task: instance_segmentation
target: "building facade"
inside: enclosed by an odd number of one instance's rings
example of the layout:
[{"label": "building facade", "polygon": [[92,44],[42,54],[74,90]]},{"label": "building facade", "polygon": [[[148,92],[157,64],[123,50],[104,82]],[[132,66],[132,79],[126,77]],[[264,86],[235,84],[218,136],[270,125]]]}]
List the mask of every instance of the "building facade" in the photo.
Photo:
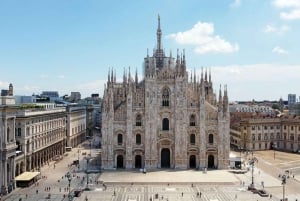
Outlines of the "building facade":
[{"label": "building facade", "polygon": [[300,116],[293,115],[271,116],[261,116],[257,115],[257,116],[246,117],[242,117],[238,123],[234,125],[231,125],[231,143],[237,147],[247,150],[263,150],[276,149],[286,151],[295,152],[300,150]]},{"label": "building facade", "polygon": [[66,109],[67,123],[66,128],[67,126],[67,142],[66,146],[69,147],[75,147],[79,144],[85,140],[86,134],[86,106],[76,105],[68,105]]},{"label": "building facade", "polygon": [[15,186],[14,184],[15,172],[14,172],[16,152],[15,151],[17,146],[16,145],[15,132],[16,110],[14,107],[6,105],[0,105],[0,194],[5,195],[13,190]]},{"label": "building facade", "polygon": [[113,71],[109,72],[108,79],[104,92],[102,107],[102,167],[106,169],[115,168],[176,168],[180,169],[195,168],[227,168],[229,164],[229,151],[230,147],[229,136],[229,114],[227,88],[225,88],[223,94],[220,88],[218,102],[213,90],[210,72],[201,73],[200,80],[195,74],[189,78],[187,70],[184,50],[181,56],[177,50],[177,57],[166,56],[162,46],[161,37],[160,18],[158,18],[157,39],[157,44],[152,56],[148,53],[144,60],[144,80],[138,81],[137,73],[133,79],[130,72],[123,74],[123,82],[116,82],[116,75]]},{"label": "building facade", "polygon": [[38,171],[44,165],[53,160],[55,160],[62,156],[65,151],[66,137],[66,109],[53,107],[54,108],[46,108],[41,105],[37,106],[38,105],[31,105],[35,108],[21,108],[19,107],[16,113],[16,120],[15,124],[16,130],[16,146],[17,144],[16,153],[17,153],[15,171],[15,176],[17,176],[24,172],[33,170]]}]

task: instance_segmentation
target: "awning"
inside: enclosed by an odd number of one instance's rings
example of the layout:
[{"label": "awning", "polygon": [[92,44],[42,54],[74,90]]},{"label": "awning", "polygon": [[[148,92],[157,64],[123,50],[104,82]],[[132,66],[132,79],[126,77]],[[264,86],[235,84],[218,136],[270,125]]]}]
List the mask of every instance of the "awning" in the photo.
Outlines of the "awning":
[{"label": "awning", "polygon": [[36,176],[40,174],[40,172],[25,172],[20,175],[16,177],[15,176],[15,181],[29,181],[36,177]]}]

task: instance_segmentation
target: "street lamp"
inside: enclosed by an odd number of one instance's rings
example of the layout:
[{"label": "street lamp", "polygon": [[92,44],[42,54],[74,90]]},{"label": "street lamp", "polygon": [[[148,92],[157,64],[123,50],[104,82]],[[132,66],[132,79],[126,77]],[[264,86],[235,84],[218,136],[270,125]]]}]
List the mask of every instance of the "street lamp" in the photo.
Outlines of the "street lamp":
[{"label": "street lamp", "polygon": [[252,158],[249,162],[250,166],[251,164],[252,169],[251,174],[252,172],[252,181],[249,187],[251,188],[249,189],[254,189],[254,165],[256,161],[257,163],[257,159],[254,157],[253,156],[253,150],[252,152]]},{"label": "street lamp", "polygon": [[238,148],[240,152],[240,169],[242,169],[242,146],[239,146]]},{"label": "street lamp", "polygon": [[80,158],[79,153],[80,155],[80,150],[78,148],[78,169],[80,169],[79,156]]},{"label": "street lamp", "polygon": [[91,158],[90,157],[86,157],[87,162],[86,171],[86,177],[87,179],[86,188],[84,189],[89,190],[88,183],[89,185],[89,178],[88,167],[89,161]]},{"label": "street lamp", "polygon": [[67,176],[66,174],[69,184],[69,191],[68,195],[69,201],[71,197],[70,196],[70,182],[71,184],[72,177],[69,171],[67,174]]},{"label": "street lamp", "polygon": [[287,176],[286,175],[282,175],[281,180],[282,180],[283,192],[283,201],[285,201],[285,188],[286,180]]}]

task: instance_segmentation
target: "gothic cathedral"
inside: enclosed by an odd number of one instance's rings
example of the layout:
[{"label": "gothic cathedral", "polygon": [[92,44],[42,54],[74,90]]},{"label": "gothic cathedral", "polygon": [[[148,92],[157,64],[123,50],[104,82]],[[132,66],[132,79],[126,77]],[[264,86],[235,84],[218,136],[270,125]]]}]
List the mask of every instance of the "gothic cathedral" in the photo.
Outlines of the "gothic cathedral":
[{"label": "gothic cathedral", "polygon": [[225,87],[223,93],[220,88],[218,101],[214,93],[210,70],[202,71],[200,79],[195,73],[189,77],[186,68],[185,51],[179,54],[177,49],[177,57],[167,56],[162,48],[160,21],[158,16],[157,45],[152,56],[147,55],[144,59],[144,80],[138,81],[137,72],[134,79],[131,75],[130,68],[128,73],[124,71],[123,82],[116,82],[116,74],[112,71],[108,73],[108,80],[104,91],[102,107],[102,168],[106,169],[119,168],[144,168],[148,169],[165,168],[185,169],[192,168],[214,168],[221,169],[229,167],[229,152],[230,148],[229,135],[229,115],[227,87]]}]

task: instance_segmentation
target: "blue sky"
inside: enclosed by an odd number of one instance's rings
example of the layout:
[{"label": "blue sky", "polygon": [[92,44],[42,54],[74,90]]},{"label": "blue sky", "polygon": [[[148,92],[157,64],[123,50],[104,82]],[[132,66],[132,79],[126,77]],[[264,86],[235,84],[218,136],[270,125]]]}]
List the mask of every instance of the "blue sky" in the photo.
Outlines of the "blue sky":
[{"label": "blue sky", "polygon": [[47,90],[58,90],[60,95],[68,94],[72,91],[80,91],[84,98],[92,93],[98,93],[102,96],[104,85],[106,81],[109,68],[115,69],[117,73],[117,79],[122,79],[124,68],[130,68],[132,76],[137,68],[140,79],[143,72],[142,63],[148,48],[150,53],[156,44],[157,15],[160,14],[163,36],[163,46],[167,54],[171,51],[175,56],[177,48],[186,52],[188,71],[195,71],[200,75],[201,67],[211,69],[215,90],[219,90],[219,85],[227,84],[230,100],[277,100],[281,97],[287,100],[287,93],[299,94],[300,75],[300,0],[193,0],[187,1],[179,0],[125,1],[109,0],[105,1],[95,0],[72,0],[67,1],[59,0],[44,1],[34,0],[0,0],[0,89],[7,89],[9,83],[13,83],[15,95],[26,95],[37,94]]}]

